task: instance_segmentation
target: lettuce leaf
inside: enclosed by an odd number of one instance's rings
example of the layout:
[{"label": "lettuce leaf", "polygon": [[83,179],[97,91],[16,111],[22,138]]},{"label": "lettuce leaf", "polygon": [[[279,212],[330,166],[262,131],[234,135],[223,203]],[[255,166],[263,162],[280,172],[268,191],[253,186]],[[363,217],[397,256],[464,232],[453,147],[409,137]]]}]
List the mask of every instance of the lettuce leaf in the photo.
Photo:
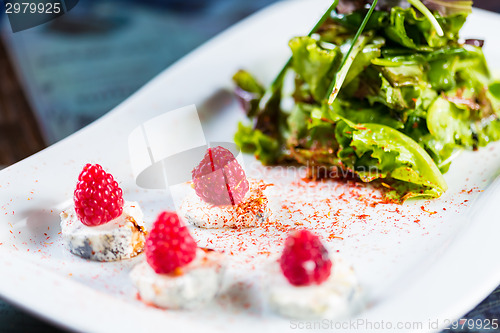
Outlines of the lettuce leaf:
[{"label": "lettuce leaf", "polygon": [[259,103],[263,96],[265,91],[264,87],[248,72],[244,70],[239,70],[233,77],[233,81],[236,85],[235,93],[239,101],[246,113],[249,117],[253,117],[256,113],[258,109]]},{"label": "lettuce leaf", "polygon": [[[306,131],[318,127],[327,127],[332,129],[335,123],[342,119],[346,118],[355,123],[372,123],[386,125],[398,129],[403,129],[405,125],[401,121],[392,117],[387,107],[380,105],[370,106],[364,103],[357,101],[347,101],[339,99],[332,106],[325,103],[323,105],[297,104],[293,112],[288,119],[289,129],[290,127],[291,138],[302,138],[311,134]],[[321,141],[321,138],[316,139]]]},{"label": "lettuce leaf", "polygon": [[500,116],[500,81],[496,82],[494,82],[489,85],[488,90],[486,93],[486,97],[491,101],[492,106],[496,113],[499,118]]},{"label": "lettuce leaf", "polygon": [[430,68],[428,74],[428,79],[433,89],[440,91],[445,90],[450,90],[455,88],[457,84],[456,79],[456,64],[458,60],[458,56],[450,57],[445,59],[434,61],[429,64]]},{"label": "lettuce leaf", "polygon": [[[361,24],[367,11],[366,8],[359,8],[364,10],[358,10],[349,14],[333,13],[332,18],[336,24],[345,29],[347,29],[351,32],[355,32]],[[377,30],[386,27],[389,15],[386,11],[375,11],[370,18],[365,28],[367,30]]]},{"label": "lettuce leaf", "polygon": [[468,45],[464,45],[463,47],[467,52],[455,65],[456,74],[460,81],[462,86],[473,90],[477,93],[488,87],[492,80],[490,71],[489,71],[484,54],[481,48]]},{"label": "lettuce leaf", "polygon": [[390,110],[383,105],[377,105],[371,106],[355,101],[353,102],[339,101],[339,103],[342,107],[337,109],[336,114],[342,118],[346,118],[355,123],[371,123],[385,125],[397,129],[402,129],[404,126],[403,122],[392,116]]},{"label": "lettuce leaf", "polygon": [[429,52],[434,49],[444,47],[451,44],[456,43],[459,37],[459,32],[466,20],[466,14],[456,14],[452,16],[443,17],[436,12],[434,15],[446,34],[442,37],[438,35],[430,22],[425,17],[417,15],[416,11],[412,8],[404,9],[400,7],[393,7],[390,16],[390,24],[385,28],[385,32],[388,38],[404,47],[415,50]]},{"label": "lettuce leaf", "polygon": [[268,165],[277,163],[282,156],[279,141],[265,134],[261,131],[252,129],[250,126],[246,126],[240,122],[238,125],[238,129],[235,135],[234,140],[243,152],[248,153],[253,153],[257,159],[261,160],[263,164]]},{"label": "lettuce leaf", "polygon": [[286,145],[287,150],[289,151],[292,158],[299,163],[309,166],[315,165],[339,166],[339,161],[334,153],[337,149],[338,145],[333,134],[334,122],[333,118],[338,118],[326,105],[321,106],[301,103],[296,105],[288,120],[290,132]]},{"label": "lettuce leaf", "polygon": [[382,51],[382,58],[377,58],[372,61],[373,65],[392,67],[396,66],[411,65],[425,64],[433,61],[445,59],[456,55],[465,57],[470,56],[470,51],[463,47],[457,46],[448,46],[450,47],[441,48],[430,52],[422,53],[417,53],[413,51],[409,51],[404,49],[394,48],[387,48]]},{"label": "lettuce leaf", "polygon": [[[331,167],[341,167],[359,176],[361,180],[368,182],[377,179],[383,179],[391,184],[396,194],[405,199],[418,196],[439,197],[446,189],[446,185],[438,168],[425,150],[409,137],[390,126],[402,128],[402,123],[398,123],[383,112],[384,108],[381,104],[376,108],[365,108],[357,109],[336,104],[332,110],[326,104],[321,107],[304,104],[298,104],[288,119],[291,134],[287,144],[293,158],[300,163],[307,165],[323,165]],[[363,121],[386,122],[391,125],[368,123],[354,124]]]},{"label": "lettuce leaf", "polygon": [[435,31],[431,23],[427,20],[421,21],[417,23],[418,27],[430,48],[435,48],[444,47],[450,44],[450,43],[457,42],[459,38],[459,33],[465,22],[466,22],[467,14],[456,14],[451,16],[447,16],[443,17],[438,14],[435,14],[437,21],[442,28],[445,36],[439,36]]},{"label": "lettuce leaf", "polygon": [[354,60],[344,81],[344,86],[346,86],[360,74],[369,66],[371,65],[371,61],[381,56],[381,49],[385,44],[385,39],[380,37],[375,38],[362,49],[357,55]]},{"label": "lettuce leaf", "polygon": [[[336,131],[337,140],[341,146],[338,155],[344,165],[358,175],[364,181],[372,181],[379,178],[384,179],[386,178],[401,181],[399,189],[407,192],[402,196],[404,200],[412,197],[423,196],[435,198],[440,196],[447,189],[447,185],[439,169],[425,150],[409,137],[388,126],[376,124],[355,124],[345,119],[337,124]],[[402,185],[407,182],[407,186]]]},{"label": "lettuce leaf", "polygon": [[333,49],[328,49],[322,48],[315,39],[308,37],[295,37],[288,43],[292,51],[292,66],[296,73],[301,76],[303,80],[307,83],[314,98],[319,101],[325,97],[330,83],[333,78],[334,70],[339,65],[341,56],[340,49],[333,44]]},{"label": "lettuce leaf", "polygon": [[431,135],[441,143],[442,149],[452,149],[461,148],[474,149],[485,146],[489,143],[500,139],[500,121],[496,113],[480,116],[478,110],[473,110],[464,105],[453,103],[443,97],[440,97],[430,106],[427,117],[427,126]]},{"label": "lettuce leaf", "polygon": [[420,84],[424,81],[424,71],[423,66],[419,64],[413,65],[406,65],[395,67],[380,67],[380,70],[384,77],[384,78],[388,80],[391,85],[395,87],[412,86],[416,86]]},{"label": "lettuce leaf", "polygon": [[425,17],[418,18],[414,9],[413,8],[403,9],[399,7],[395,7],[391,10],[390,19],[390,24],[385,28],[385,32],[388,38],[397,43],[407,48],[418,50],[424,50],[431,51],[431,49],[422,44],[421,35],[416,23],[419,21],[424,21]]},{"label": "lettuce leaf", "polygon": [[391,84],[386,78],[382,72],[380,75],[380,87],[375,91],[377,92],[366,97],[371,104],[380,103],[386,106],[392,110],[401,114],[402,119],[406,122],[405,115],[409,109],[424,109],[437,97],[437,93],[427,86],[426,82],[418,82],[420,85],[409,85],[407,79],[401,76],[406,83],[406,84],[399,83]]}]

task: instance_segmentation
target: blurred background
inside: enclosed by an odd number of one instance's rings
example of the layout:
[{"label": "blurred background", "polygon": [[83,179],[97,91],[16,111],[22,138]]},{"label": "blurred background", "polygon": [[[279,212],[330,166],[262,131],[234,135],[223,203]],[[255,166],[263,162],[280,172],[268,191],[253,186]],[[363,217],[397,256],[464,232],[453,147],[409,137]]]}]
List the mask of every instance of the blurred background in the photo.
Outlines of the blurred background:
[{"label": "blurred background", "polygon": [[[174,62],[231,25],[277,0],[121,0],[80,0],[77,6],[68,13],[43,25],[13,34],[6,17],[0,16],[0,168],[10,165],[62,139],[105,114]],[[0,300],[0,332],[56,332],[55,328],[38,320]],[[500,12],[500,0],[474,0],[475,6],[494,11]],[[498,290],[478,308],[485,309],[485,305],[495,302],[500,303]],[[497,304],[496,308],[486,307],[494,315],[499,316],[500,310]],[[469,316],[486,315],[478,311],[472,312]]]},{"label": "blurred background", "polygon": [[252,13],[277,0],[145,0],[140,1],[112,0],[81,0],[70,12],[41,26],[13,33],[7,17],[0,18],[1,31],[0,50],[0,166],[7,166],[60,140],[95,120],[113,108],[174,62],[217,34]]}]

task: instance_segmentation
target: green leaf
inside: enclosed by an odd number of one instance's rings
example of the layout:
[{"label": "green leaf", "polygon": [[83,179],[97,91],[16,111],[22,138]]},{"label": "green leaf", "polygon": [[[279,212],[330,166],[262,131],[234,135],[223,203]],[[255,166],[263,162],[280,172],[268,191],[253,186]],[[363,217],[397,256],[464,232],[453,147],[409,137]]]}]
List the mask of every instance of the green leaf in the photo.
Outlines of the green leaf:
[{"label": "green leaf", "polygon": [[499,118],[500,116],[500,82],[494,82],[489,85],[489,88],[486,94],[487,97],[491,102],[493,109]]},{"label": "green leaf", "polygon": [[307,135],[308,125],[308,121],[311,117],[311,113],[313,106],[306,104],[296,104],[291,114],[287,119],[287,121],[290,133],[290,141],[297,142],[301,139]]},{"label": "green leaf", "polygon": [[500,99],[500,82],[496,81],[489,86],[489,90],[494,97],[498,99]]},{"label": "green leaf", "polygon": [[[346,14],[333,13],[332,16],[333,21],[342,27],[347,28],[351,32],[356,32],[361,25],[366,14],[367,10],[366,9],[362,10],[358,10],[346,15]],[[374,11],[368,21],[365,28],[367,30],[378,30],[384,28],[388,23],[389,14],[384,11]]]},{"label": "green leaf", "polygon": [[238,129],[235,135],[234,140],[243,152],[248,153],[253,153],[257,159],[259,159],[263,164],[267,165],[277,163],[282,155],[279,142],[275,139],[262,133],[260,130],[253,130],[250,126],[246,126],[239,122]]},{"label": "green leaf", "polygon": [[442,36],[444,36],[444,33],[439,23],[429,9],[419,0],[407,0],[410,4],[420,11],[427,19],[430,24],[432,25],[437,35]]},{"label": "green leaf", "polygon": [[406,65],[395,67],[381,67],[380,69],[385,79],[387,79],[392,87],[416,86],[421,84],[424,79],[424,70],[422,65],[416,64],[414,65]]},{"label": "green leaf", "polygon": [[432,105],[429,109],[427,117],[427,126],[431,134],[440,141],[443,147],[450,146],[453,148],[459,145],[462,145],[468,147],[472,147],[474,142],[469,122],[467,120],[470,116],[467,110],[461,110],[445,99],[440,96]]},{"label": "green leaf", "polygon": [[287,148],[290,153],[290,157],[299,163],[306,165],[339,166],[339,161],[335,153],[338,146],[334,136],[334,129],[333,118],[339,118],[330,111],[328,107],[300,103],[296,105],[294,110],[288,119],[288,123],[290,128],[290,134],[286,144]]},{"label": "green leaf", "polygon": [[428,79],[433,89],[440,91],[443,90],[449,90],[455,88],[457,83],[455,78],[456,70],[456,65],[458,57],[448,57],[447,59],[439,60],[430,63],[430,69],[428,72]]},{"label": "green leaf", "polygon": [[338,154],[344,164],[355,172],[365,181],[370,181],[381,178],[388,178],[401,181],[414,186],[407,186],[408,192],[404,194],[403,199],[418,196],[439,197],[448,188],[440,171],[426,151],[409,137],[388,126],[376,124],[361,124],[357,125],[344,119],[337,127],[336,134],[337,140],[342,147]]},{"label": "green leaf", "polygon": [[341,51],[337,46],[332,49],[325,49],[320,46],[317,41],[310,37],[295,37],[288,43],[292,51],[292,66],[296,73],[300,75],[305,82],[309,85],[311,93],[317,101],[321,101],[327,92],[328,87],[333,77],[333,71],[340,60]]},{"label": "green leaf", "polygon": [[249,117],[253,117],[257,112],[260,101],[265,91],[264,87],[248,72],[243,70],[241,70],[233,75],[233,80],[237,87],[235,92],[241,103],[245,111]]},{"label": "green leaf", "polygon": [[443,17],[436,13],[434,15],[437,21],[444,31],[444,35],[440,36],[436,31],[433,24],[424,17],[419,17],[413,8],[404,9],[400,7],[393,7],[390,16],[390,24],[385,28],[385,32],[388,38],[397,43],[407,48],[421,51],[430,52],[434,49],[441,48],[450,45],[456,44],[459,37],[459,32],[465,22],[466,18],[466,14],[456,14],[452,16]]},{"label": "green leaf", "polygon": [[380,57],[381,53],[381,48],[385,45],[385,41],[382,37],[378,37],[373,39],[371,43],[367,44],[357,55],[354,60],[350,68],[346,77],[343,85],[346,86],[353,80],[369,66],[370,66],[373,59]]},{"label": "green leaf", "polygon": [[432,51],[431,49],[422,44],[421,34],[416,24],[419,21],[424,21],[424,18],[418,18],[413,8],[403,9],[400,7],[393,7],[390,16],[390,25],[385,30],[386,35],[393,41],[403,46],[411,49]]},{"label": "green leaf", "polygon": [[367,96],[368,101],[373,105],[377,102],[385,105],[395,112],[401,113],[416,109],[425,110],[428,105],[437,97],[437,93],[426,85],[426,82],[423,82],[417,86],[408,85],[404,85],[400,87],[392,85],[381,73],[380,76],[380,86],[375,94]]},{"label": "green leaf", "polygon": [[479,147],[486,146],[489,142],[500,140],[500,122],[495,114],[491,114],[487,117],[483,117],[479,115],[478,111],[472,110],[466,106],[454,104],[442,97],[439,97],[432,105],[429,109],[427,119],[427,126],[431,135],[440,142],[443,149],[453,149],[461,147],[469,149],[475,149]]},{"label": "green leaf", "polygon": [[438,35],[433,28],[431,23],[427,21],[422,21],[417,23],[419,29],[423,35],[428,45],[433,48],[445,47],[452,42],[456,42],[459,38],[459,34],[460,30],[463,26],[466,21],[467,14],[458,14],[450,16],[442,17],[438,14],[436,14],[436,20],[443,29],[444,33],[443,37]]},{"label": "green leaf", "polygon": [[372,106],[367,105],[358,101],[353,101],[351,102],[338,100],[339,107],[335,108],[334,114],[337,116],[336,120],[342,118],[347,119],[352,122],[360,124],[365,123],[372,123],[385,125],[397,129],[403,129],[404,123],[392,116],[389,109],[385,106],[380,104]]},{"label": "green leaf", "polygon": [[463,47],[452,46],[452,47],[441,48],[431,52],[419,53],[405,49],[391,48],[387,48],[383,50],[383,58],[374,59],[372,62],[374,65],[391,67],[409,65],[422,65],[434,61],[445,59],[454,56],[468,57],[472,56],[469,50]]},{"label": "green leaf", "polygon": [[488,87],[492,80],[483,52],[481,48],[468,45],[463,46],[467,52],[454,66],[456,73],[460,80],[459,85],[473,90],[477,93]]}]

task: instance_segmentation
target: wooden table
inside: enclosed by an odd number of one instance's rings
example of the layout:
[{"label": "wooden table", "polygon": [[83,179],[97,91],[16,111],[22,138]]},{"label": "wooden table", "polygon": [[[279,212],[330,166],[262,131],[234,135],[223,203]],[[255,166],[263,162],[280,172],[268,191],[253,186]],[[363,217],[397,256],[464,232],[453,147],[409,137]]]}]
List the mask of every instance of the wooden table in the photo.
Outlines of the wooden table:
[{"label": "wooden table", "polygon": [[6,53],[3,43],[0,42],[0,167],[9,165],[31,155],[44,148],[45,144],[37,124],[22,88],[16,76]]}]

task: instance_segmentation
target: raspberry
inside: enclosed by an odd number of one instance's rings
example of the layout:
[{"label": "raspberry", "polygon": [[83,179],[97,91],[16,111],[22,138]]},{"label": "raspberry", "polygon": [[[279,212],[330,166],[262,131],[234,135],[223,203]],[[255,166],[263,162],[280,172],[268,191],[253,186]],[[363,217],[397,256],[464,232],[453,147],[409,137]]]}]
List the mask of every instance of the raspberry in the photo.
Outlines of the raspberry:
[{"label": "raspberry", "polygon": [[206,202],[216,205],[236,205],[241,203],[249,189],[249,185],[244,171],[230,151],[220,146],[208,149],[199,165],[192,171],[192,178],[197,195]]},{"label": "raspberry", "polygon": [[328,252],[321,242],[319,237],[306,230],[299,230],[288,236],[285,242],[285,247],[280,260],[280,266],[284,275],[290,283],[296,286],[305,286],[313,284],[320,284],[330,276],[332,263],[328,256]]},{"label": "raspberry", "polygon": [[104,224],[121,215],[123,211],[123,206],[124,202],[121,189],[111,174],[105,172],[99,164],[86,164],[83,169],[78,178],[78,182],[74,194],[74,199],[75,209],[77,216],[82,223],[88,226],[95,226]]},{"label": "raspberry", "polygon": [[147,261],[156,273],[161,274],[165,274],[173,272],[178,268],[182,267],[189,263],[195,258],[196,254],[197,246],[194,240],[190,234],[187,227],[180,221],[176,213],[170,212],[162,212],[159,216],[153,226],[146,241],[145,248]]}]

